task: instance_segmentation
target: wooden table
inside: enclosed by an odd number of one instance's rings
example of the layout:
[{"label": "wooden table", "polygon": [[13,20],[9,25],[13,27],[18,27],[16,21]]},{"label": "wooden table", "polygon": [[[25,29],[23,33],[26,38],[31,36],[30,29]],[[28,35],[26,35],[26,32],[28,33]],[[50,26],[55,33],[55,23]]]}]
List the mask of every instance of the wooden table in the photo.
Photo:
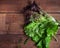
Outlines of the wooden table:
[{"label": "wooden table", "polygon": [[[20,12],[24,7],[28,5],[28,0],[0,0],[0,48],[18,48],[18,46],[21,48],[36,48],[35,44],[34,43],[30,38],[27,43],[28,44],[23,45],[25,44],[23,43],[27,37],[28,36],[24,35],[23,26],[25,22],[24,23],[25,18],[24,14],[20,13]],[[60,20],[60,0],[35,0],[36,4],[40,7],[45,11],[49,13],[48,14],[52,15],[56,20]],[[53,38],[50,45],[50,48],[60,48],[60,41],[58,41],[58,44]],[[60,40],[60,36],[59,38],[60,35],[58,35],[56,35],[58,40]],[[58,32],[58,34],[60,33],[60,29]],[[30,0],[32,1],[34,0]]]}]

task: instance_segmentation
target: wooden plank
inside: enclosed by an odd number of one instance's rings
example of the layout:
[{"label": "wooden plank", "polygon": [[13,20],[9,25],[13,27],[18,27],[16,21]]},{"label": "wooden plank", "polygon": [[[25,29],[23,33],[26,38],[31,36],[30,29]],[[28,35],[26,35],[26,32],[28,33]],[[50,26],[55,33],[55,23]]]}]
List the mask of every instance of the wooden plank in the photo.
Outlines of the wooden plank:
[{"label": "wooden plank", "polygon": [[24,22],[25,17],[21,14],[0,14],[0,34],[8,34],[6,33],[13,34],[24,34],[24,31],[23,33],[24,30],[23,31]]},{"label": "wooden plank", "polygon": [[19,11],[27,5],[27,0],[23,1],[25,0],[1,0],[0,3],[0,12],[8,12],[13,11],[11,12],[18,11]]},{"label": "wooden plank", "polygon": [[[36,47],[33,41],[30,39],[28,41],[25,45],[24,42],[26,40],[27,36],[18,34],[17,35],[11,34],[9,35],[0,35],[0,47],[3,48],[7,48],[5,47],[10,48],[18,48],[18,43],[20,47],[21,45],[21,48],[36,48]],[[59,48],[59,46],[60,42],[58,42],[54,41],[54,39],[53,39],[50,45],[50,48]],[[60,39],[59,35],[58,37],[57,35],[58,41],[60,40]]]},{"label": "wooden plank", "polygon": [[[7,30],[9,34],[24,34],[23,30],[23,26],[25,22],[24,20],[25,18],[26,17],[21,14],[7,14],[6,21],[6,22],[8,26],[8,28],[9,28],[11,29]],[[60,14],[49,14],[52,16],[57,20],[59,21],[60,19]]]},{"label": "wooden plank", "polygon": [[19,4],[23,2],[24,3],[28,2],[26,1],[28,0],[0,0],[0,4]]},{"label": "wooden plank", "polygon": [[[11,34],[24,34],[24,30],[23,27],[25,23],[25,16],[22,14],[0,14],[1,15],[0,18],[1,18],[0,21],[0,34],[8,34],[6,33]],[[57,20],[59,21],[60,19],[60,14],[49,14],[52,16]]]},{"label": "wooden plank", "polygon": [[6,14],[0,14],[0,34],[6,34],[7,27],[5,23],[6,19]]},{"label": "wooden plank", "polygon": [[8,5],[10,4],[2,4],[1,6],[0,4],[1,8],[0,6],[0,12],[10,12],[19,11],[19,13],[21,9],[22,10],[23,9],[25,5],[23,4],[19,4],[21,5],[13,4],[15,5],[12,4]]},{"label": "wooden plank", "polygon": [[6,21],[7,24],[5,24],[9,26],[8,27],[7,33],[12,34],[24,34],[23,30],[24,32],[23,28],[24,24],[24,21],[25,17],[21,14],[7,14]]},{"label": "wooden plank", "polygon": [[33,41],[30,39],[28,41],[25,45],[24,42],[26,40],[27,36],[23,35],[15,35],[11,34],[13,35],[0,35],[0,47],[3,48],[18,48],[19,45],[19,48],[21,47],[22,48],[34,48],[35,47],[36,48]]},{"label": "wooden plank", "polygon": [[[0,4],[1,8],[0,6],[0,12],[8,12],[12,11],[12,12],[16,11],[20,11],[22,9],[26,6],[27,6],[28,2],[27,0],[23,1],[25,0],[17,0],[19,1],[15,0],[5,0],[7,1],[3,0],[1,2],[0,0]],[[55,11],[60,12],[60,0],[38,0],[40,1],[35,0],[38,6],[40,7],[44,10],[48,12],[48,11],[52,12],[50,11],[55,12],[57,12]]]},{"label": "wooden plank", "polygon": [[40,7],[44,10],[46,11],[50,11],[55,12],[56,11],[60,11],[60,0],[40,0],[38,1],[36,0],[36,2],[39,6]]}]

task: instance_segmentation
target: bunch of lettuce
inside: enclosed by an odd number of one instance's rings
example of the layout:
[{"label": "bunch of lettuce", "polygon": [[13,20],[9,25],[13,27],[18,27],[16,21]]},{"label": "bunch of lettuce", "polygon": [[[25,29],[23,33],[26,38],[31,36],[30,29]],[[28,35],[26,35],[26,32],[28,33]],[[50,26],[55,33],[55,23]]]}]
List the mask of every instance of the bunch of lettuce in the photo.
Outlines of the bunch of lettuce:
[{"label": "bunch of lettuce", "polygon": [[30,17],[30,23],[24,27],[24,30],[27,36],[31,38],[36,44],[37,48],[49,48],[49,45],[52,39],[52,37],[56,35],[57,33],[58,28],[58,24],[55,19],[51,16],[47,14],[43,14],[42,11],[39,15],[37,12],[34,12]]}]

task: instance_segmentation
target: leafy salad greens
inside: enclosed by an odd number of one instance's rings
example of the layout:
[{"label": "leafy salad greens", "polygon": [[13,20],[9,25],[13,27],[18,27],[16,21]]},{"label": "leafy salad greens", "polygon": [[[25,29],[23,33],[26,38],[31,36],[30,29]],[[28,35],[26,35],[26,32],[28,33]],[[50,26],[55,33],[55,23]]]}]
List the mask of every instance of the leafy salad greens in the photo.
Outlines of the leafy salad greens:
[{"label": "leafy salad greens", "polygon": [[57,33],[58,28],[58,24],[56,20],[51,16],[46,13],[47,14],[43,14],[42,11],[39,15],[37,12],[34,12],[30,17],[30,23],[24,27],[24,30],[27,36],[31,38],[36,44],[37,48],[49,48],[49,45],[52,39],[52,37],[56,35]]}]

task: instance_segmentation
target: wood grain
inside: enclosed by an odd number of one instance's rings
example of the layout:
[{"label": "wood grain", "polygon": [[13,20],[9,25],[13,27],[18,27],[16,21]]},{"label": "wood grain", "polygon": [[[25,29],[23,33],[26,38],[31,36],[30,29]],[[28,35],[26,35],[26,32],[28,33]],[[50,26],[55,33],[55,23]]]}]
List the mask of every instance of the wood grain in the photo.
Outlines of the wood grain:
[{"label": "wood grain", "polygon": [[[36,48],[35,44],[34,43],[30,38],[27,43],[27,44],[24,45],[24,42],[27,37],[28,36],[24,35],[23,27],[25,23],[25,17],[27,17],[23,15],[25,14],[20,13],[22,9],[28,5],[28,0],[0,0],[0,48],[18,48],[18,46],[21,48]],[[52,16],[57,20],[60,20],[60,0],[35,0],[36,4],[45,11]],[[50,48],[60,48],[60,40],[59,42],[60,38],[59,35],[56,36],[58,38],[58,42],[56,42],[53,38],[50,45]],[[60,30],[59,29],[58,34],[59,34],[60,34]],[[19,40],[22,40],[20,44]],[[32,1],[34,0],[30,0]]]}]

